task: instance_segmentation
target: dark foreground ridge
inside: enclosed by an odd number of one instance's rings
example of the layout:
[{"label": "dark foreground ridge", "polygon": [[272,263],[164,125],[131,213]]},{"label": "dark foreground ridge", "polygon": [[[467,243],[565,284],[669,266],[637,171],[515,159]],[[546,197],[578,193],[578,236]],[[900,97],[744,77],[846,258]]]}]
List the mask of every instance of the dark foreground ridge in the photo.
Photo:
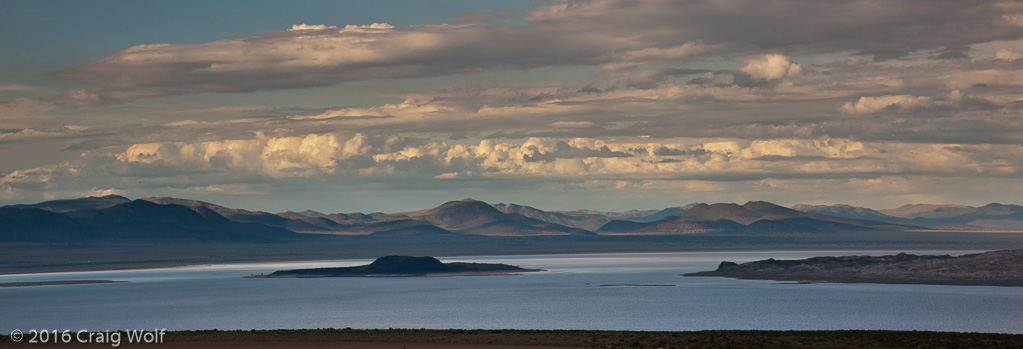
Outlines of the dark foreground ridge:
[{"label": "dark foreground ridge", "polygon": [[945,254],[941,256],[901,254],[875,257],[867,256],[819,257],[800,260],[780,260],[770,259],[740,264],[723,261],[716,270],[685,274],[685,276],[714,276],[745,279],[811,282],[914,284],[1023,286],[1023,250],[1004,250],[953,257]]},{"label": "dark foreground ridge", "polygon": [[[439,348],[438,344],[459,348],[527,348],[536,346],[555,347],[606,348],[849,348],[1023,348],[1023,334],[962,333],[948,332],[856,330],[836,331],[746,331],[724,330],[682,332],[624,331],[538,330],[450,330],[394,329],[367,330],[355,329],[311,329],[307,330],[276,330],[222,331],[212,330],[167,332],[165,343],[158,345],[143,345],[139,347],[180,348],[243,347],[252,348],[293,348],[298,347],[321,348]],[[39,344],[10,343],[10,336],[0,336],[0,347],[33,348]]]},{"label": "dark foreground ridge", "polygon": [[475,263],[463,263],[459,262],[443,263],[432,257],[417,257],[392,255],[378,258],[372,263],[368,265],[349,267],[319,268],[286,270],[277,271],[268,275],[260,275],[255,277],[277,278],[288,277],[362,277],[385,276],[389,277],[404,276],[454,276],[477,275],[498,275],[514,273],[543,271],[538,269],[527,269],[516,266],[501,264]]}]

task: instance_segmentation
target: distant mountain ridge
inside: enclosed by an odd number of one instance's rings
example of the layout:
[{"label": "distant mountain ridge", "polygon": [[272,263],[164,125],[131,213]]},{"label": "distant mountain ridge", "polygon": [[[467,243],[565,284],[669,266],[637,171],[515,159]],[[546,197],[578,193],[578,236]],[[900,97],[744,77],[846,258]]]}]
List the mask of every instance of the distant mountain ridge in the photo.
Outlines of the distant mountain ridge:
[{"label": "distant mountain ridge", "polygon": [[957,205],[908,204],[894,209],[875,210],[847,205],[795,205],[791,208],[804,212],[826,214],[857,219],[866,219],[894,223],[915,224],[936,227],[942,226],[979,227],[997,228],[1006,227],[1023,228],[1023,206],[992,203],[981,207]]},{"label": "distant mountain ridge", "polygon": [[1005,227],[1023,227],[1023,206],[992,204],[981,207],[950,205],[909,205],[896,209],[880,211],[847,205],[796,205],[790,208],[763,201],[751,201],[741,205],[730,203],[703,204],[699,203],[656,210],[603,213],[596,211],[546,211],[528,206],[502,203],[493,205],[473,199],[452,201],[424,210],[394,213],[322,213],[308,210],[273,213],[236,209],[201,201],[166,197],[153,197],[135,200],[115,195],[0,206],[0,241],[74,242],[93,241],[176,241],[271,242],[314,237],[318,234],[373,235],[451,234],[505,236],[582,235],[651,235],[733,233],[746,234],[775,233],[824,233],[845,231],[1010,229]]},{"label": "distant mountain ridge", "polygon": [[75,211],[85,209],[101,209],[128,202],[132,200],[125,197],[117,195],[107,195],[99,197],[86,197],[75,199],[52,200],[34,204],[20,204],[4,206],[6,208],[31,209],[40,209],[48,211],[61,213]]},{"label": "distant mountain ridge", "polygon": [[574,211],[570,212],[544,211],[532,207],[513,204],[506,204],[500,203],[492,206],[496,209],[502,212],[510,214],[518,214],[526,217],[560,225],[592,231],[594,231],[613,219],[600,214],[584,213]]},{"label": "distant mountain ridge", "polygon": [[913,227],[882,222],[847,218],[798,211],[767,202],[759,201],[750,201],[743,205],[729,203],[707,204],[694,204],[681,215],[666,217],[653,222],[614,221],[599,229],[597,233],[614,234],[634,234],[638,233],[655,234],[725,232],[827,232],[885,229],[912,229]]},{"label": "distant mountain ridge", "polygon": [[82,198],[80,201],[62,200],[31,205],[20,205],[0,207],[0,241],[51,242],[62,242],[173,241],[242,242],[267,242],[310,238],[285,229],[258,224],[233,221],[205,207],[190,208],[173,204],[164,205],[144,200],[131,200],[116,196]]}]

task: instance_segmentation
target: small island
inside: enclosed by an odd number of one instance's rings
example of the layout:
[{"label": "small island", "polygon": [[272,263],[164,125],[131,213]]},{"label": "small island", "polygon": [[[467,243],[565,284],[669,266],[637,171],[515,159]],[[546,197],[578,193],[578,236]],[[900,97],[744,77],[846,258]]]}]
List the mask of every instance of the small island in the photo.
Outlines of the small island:
[{"label": "small island", "polygon": [[731,262],[721,262],[716,270],[685,274],[683,276],[709,276],[756,280],[792,281],[801,283],[824,282],[847,283],[918,284],[957,285],[1023,286],[1023,250],[1002,250],[954,257],[950,256],[900,254],[874,257],[868,256],[818,257],[799,260],[780,260],[770,259],[739,264]]},{"label": "small island", "polygon": [[528,269],[505,264],[475,263],[454,262],[450,263],[443,263],[432,257],[422,257],[400,256],[390,256],[380,257],[370,264],[361,266],[283,270],[276,271],[267,275],[254,275],[249,277],[260,278],[302,278],[325,277],[433,277],[456,276],[503,275],[511,275],[526,272],[538,272],[544,270],[538,269]]}]

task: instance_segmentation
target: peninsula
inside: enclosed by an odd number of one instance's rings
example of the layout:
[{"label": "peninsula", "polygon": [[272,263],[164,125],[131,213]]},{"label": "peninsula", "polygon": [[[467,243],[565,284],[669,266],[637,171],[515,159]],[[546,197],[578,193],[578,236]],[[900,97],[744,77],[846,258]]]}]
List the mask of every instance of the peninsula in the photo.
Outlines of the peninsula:
[{"label": "peninsula", "polygon": [[716,270],[685,274],[683,276],[712,276],[742,279],[810,282],[913,284],[1016,286],[1023,286],[1023,250],[1004,250],[958,256],[913,255],[902,253],[895,255],[873,257],[867,256],[817,257],[800,260],[780,260],[770,259],[739,264],[723,261]]},{"label": "peninsula", "polygon": [[450,263],[443,263],[432,257],[417,257],[392,255],[378,258],[373,263],[361,266],[284,270],[276,271],[268,275],[255,275],[250,277],[273,278],[299,278],[322,277],[423,277],[456,276],[500,275],[506,275],[525,272],[533,272],[544,271],[539,269],[527,269],[516,266],[501,264],[454,262]]}]

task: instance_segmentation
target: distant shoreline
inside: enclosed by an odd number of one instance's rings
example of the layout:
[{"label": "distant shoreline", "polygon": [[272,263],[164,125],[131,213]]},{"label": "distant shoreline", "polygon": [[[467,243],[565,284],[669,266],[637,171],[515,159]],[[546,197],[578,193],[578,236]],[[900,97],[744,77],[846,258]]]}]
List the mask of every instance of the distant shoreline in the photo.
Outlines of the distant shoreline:
[{"label": "distant shoreline", "polygon": [[208,264],[369,259],[388,254],[428,255],[449,257],[610,253],[635,253],[781,251],[933,251],[960,250],[983,251],[1011,248],[1023,248],[1023,234],[954,233],[859,232],[827,234],[757,235],[618,236],[508,237],[473,236],[405,236],[401,238],[369,236],[326,237],[315,241],[263,244],[152,244],[130,243],[104,244],[0,243],[0,254],[6,257],[0,263],[0,275],[36,273],[116,270],[173,267]]},{"label": "distant shoreline", "polygon": [[1023,286],[1023,250],[1000,250],[954,257],[947,256],[900,254],[874,257],[866,256],[818,257],[795,260],[781,260],[769,259],[739,264],[723,261],[716,270],[682,274],[688,277],[721,277],[750,280],[787,281],[801,283],[862,283],[984,286]]},{"label": "distant shoreline", "polygon": [[55,280],[53,281],[21,282],[0,282],[0,288],[9,287],[26,287],[39,286],[62,285],[90,284],[113,283],[125,283],[129,281],[101,280]]}]

